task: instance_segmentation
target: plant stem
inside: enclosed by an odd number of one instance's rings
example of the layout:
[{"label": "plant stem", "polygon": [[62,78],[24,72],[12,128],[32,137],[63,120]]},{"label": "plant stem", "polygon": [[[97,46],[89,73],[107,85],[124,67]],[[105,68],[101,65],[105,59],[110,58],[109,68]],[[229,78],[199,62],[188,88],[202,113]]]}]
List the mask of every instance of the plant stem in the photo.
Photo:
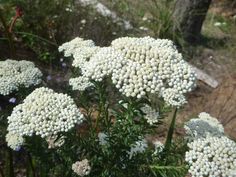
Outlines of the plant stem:
[{"label": "plant stem", "polygon": [[56,47],[57,47],[59,46],[55,43],[44,38],[34,34],[25,32],[16,32],[14,33],[19,34],[33,37],[45,42],[52,45]]},{"label": "plant stem", "polygon": [[12,35],[8,30],[7,24],[2,13],[2,11],[0,8],[0,21],[2,22],[6,35],[6,36],[8,40],[10,51],[11,57],[14,57],[15,55],[15,49],[14,47]]},{"label": "plant stem", "polygon": [[32,157],[28,151],[27,156],[28,154],[28,159],[29,163],[32,173],[33,177],[36,177],[37,176],[35,170]]},{"label": "plant stem", "polygon": [[148,167],[151,167],[149,168],[163,170],[163,169],[166,170],[171,170],[176,169],[174,170],[183,169],[187,168],[184,166],[164,166],[152,165]]},{"label": "plant stem", "polygon": [[98,91],[99,99],[99,112],[98,116],[96,120],[96,125],[95,127],[97,131],[98,124],[100,119],[103,117],[105,122],[105,126],[108,130],[109,128],[109,122],[111,122],[107,119],[109,119],[108,116],[108,107],[106,105],[106,98],[104,85],[102,83],[98,83],[98,85],[96,87]]},{"label": "plant stem", "polygon": [[7,169],[6,173],[7,177],[14,177],[14,173],[13,160],[12,150],[9,148],[8,147],[7,158],[7,166],[6,171]]},{"label": "plant stem", "polygon": [[4,173],[1,167],[0,168],[0,173],[1,177],[5,177]]},{"label": "plant stem", "polygon": [[168,152],[171,146],[173,135],[175,127],[175,124],[177,112],[178,109],[176,107],[172,118],[172,119],[168,132],[165,144],[165,151]]},{"label": "plant stem", "polygon": [[0,38],[0,40],[8,40],[8,38]]}]

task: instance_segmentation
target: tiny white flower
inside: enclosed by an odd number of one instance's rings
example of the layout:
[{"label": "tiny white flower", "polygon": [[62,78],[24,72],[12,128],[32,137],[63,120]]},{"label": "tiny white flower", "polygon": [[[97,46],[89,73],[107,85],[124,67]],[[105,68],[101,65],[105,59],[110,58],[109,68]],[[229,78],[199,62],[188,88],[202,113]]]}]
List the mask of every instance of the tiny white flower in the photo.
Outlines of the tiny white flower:
[{"label": "tiny white flower", "polygon": [[135,155],[139,153],[141,153],[145,152],[146,148],[147,150],[148,145],[146,139],[141,139],[143,140],[136,141],[135,144],[132,145],[130,151],[128,152],[130,160],[134,155]]},{"label": "tiny white flower", "polygon": [[99,132],[98,134],[99,144],[102,145],[106,145],[107,144],[107,140],[108,136],[104,133],[103,132]]},{"label": "tiny white flower", "polygon": [[86,20],[84,19],[80,21],[83,25],[84,24],[86,23]]},{"label": "tiny white flower", "polygon": [[72,170],[77,174],[80,176],[82,176],[82,177],[90,174],[91,168],[89,164],[89,161],[87,159],[83,159],[85,160],[74,162],[76,163],[72,164]]},{"label": "tiny white flower", "polygon": [[146,105],[140,109],[145,113],[144,117],[150,125],[152,125],[158,122],[159,120],[158,121],[159,117],[159,112],[158,112],[152,108],[148,105]]}]

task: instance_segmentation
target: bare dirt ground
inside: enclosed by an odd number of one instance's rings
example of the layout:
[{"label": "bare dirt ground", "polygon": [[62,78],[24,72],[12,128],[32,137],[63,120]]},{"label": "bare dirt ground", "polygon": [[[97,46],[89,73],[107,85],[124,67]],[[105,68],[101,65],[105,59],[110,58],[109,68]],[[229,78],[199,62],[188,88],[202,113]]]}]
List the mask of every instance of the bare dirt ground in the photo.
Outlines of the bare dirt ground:
[{"label": "bare dirt ground", "polygon": [[[185,108],[179,113],[177,120],[178,124],[180,125],[187,120],[192,117],[196,117],[200,112],[207,112],[218,119],[225,127],[226,134],[235,139],[236,139],[236,76],[235,72],[230,71],[228,67],[232,67],[234,65],[229,65],[229,63],[219,65],[216,61],[227,60],[228,58],[219,54],[219,52],[212,50],[204,49],[202,58],[198,60],[198,65],[204,66],[203,70],[207,72],[219,82],[219,86],[215,89],[211,88],[203,83],[199,82],[196,90],[189,95],[189,101]],[[210,58],[206,56],[210,54]]]},{"label": "bare dirt ground", "polygon": [[[219,82],[219,86],[215,89],[211,88],[203,83],[199,82],[196,90],[189,95],[189,101],[185,108],[180,112],[177,119],[178,125],[182,125],[184,122],[192,117],[196,117],[200,112],[207,112],[218,119],[224,126],[226,134],[232,138],[236,140],[236,33],[235,28],[231,26],[232,29],[225,31],[219,28],[215,27],[213,23],[210,24],[208,19],[207,22],[203,27],[203,34],[207,35],[215,40],[214,47],[203,47],[200,54],[194,57],[191,61],[194,65],[201,69],[214,78]],[[210,9],[209,13],[214,16],[220,15],[227,16],[227,18],[235,18],[236,12],[236,1],[234,1],[230,4],[221,4],[225,2],[221,1],[216,1]],[[236,21],[232,22],[233,24],[227,24],[230,25],[235,25]],[[224,42],[223,46],[219,45]]]}]

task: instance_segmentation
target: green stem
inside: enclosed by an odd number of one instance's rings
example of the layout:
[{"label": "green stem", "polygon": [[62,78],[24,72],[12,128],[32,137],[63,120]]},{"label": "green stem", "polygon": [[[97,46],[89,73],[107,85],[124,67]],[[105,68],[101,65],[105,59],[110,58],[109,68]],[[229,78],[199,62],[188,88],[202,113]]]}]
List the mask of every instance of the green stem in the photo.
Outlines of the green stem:
[{"label": "green stem", "polygon": [[10,50],[11,56],[12,57],[16,56],[15,55],[15,50],[13,42],[12,34],[10,33],[8,29],[7,24],[2,13],[2,11],[0,8],[0,21],[2,22],[5,32],[6,36],[8,40]]},{"label": "green stem", "polygon": [[98,124],[101,118],[104,117],[105,125],[106,128],[109,129],[109,121],[110,123],[108,113],[108,107],[106,107],[106,100],[105,89],[102,83],[98,83],[96,87],[98,91],[99,99],[99,112],[98,116],[96,120],[96,125],[95,127],[97,131]]},{"label": "green stem", "polygon": [[28,159],[30,167],[32,174],[33,177],[36,177],[36,174],[34,166],[32,157],[28,151],[27,156],[28,154]]},{"label": "green stem", "polygon": [[177,112],[178,109],[176,107],[172,118],[172,119],[168,132],[165,144],[165,151],[168,152],[171,146],[173,135],[175,127],[175,124]]},{"label": "green stem", "polygon": [[148,167],[152,168],[150,169],[163,170],[173,170],[173,169],[177,170],[181,170],[187,168],[184,166],[162,166],[152,165]]},{"label": "green stem", "polygon": [[8,40],[8,38],[0,38],[0,40]]},{"label": "green stem", "polygon": [[4,173],[1,167],[0,168],[0,173],[1,177],[5,177]]},{"label": "green stem", "polygon": [[37,35],[31,34],[33,33],[21,32],[16,32],[14,33],[19,34],[33,37],[45,42],[52,45],[56,47],[58,47],[58,45],[57,44],[46,39]]},{"label": "green stem", "polygon": [[8,153],[7,158],[7,169],[6,167],[7,172],[6,170],[7,177],[14,177],[14,173],[13,160],[12,150],[10,149],[8,149],[7,155]]}]

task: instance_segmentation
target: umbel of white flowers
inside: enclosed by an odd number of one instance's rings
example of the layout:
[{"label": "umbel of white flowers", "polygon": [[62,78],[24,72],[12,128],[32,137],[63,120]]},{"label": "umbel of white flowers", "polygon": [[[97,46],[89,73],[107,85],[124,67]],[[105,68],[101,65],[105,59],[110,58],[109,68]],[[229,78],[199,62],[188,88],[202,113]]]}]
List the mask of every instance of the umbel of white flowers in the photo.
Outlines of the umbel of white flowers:
[{"label": "umbel of white flowers", "polygon": [[78,173],[78,175],[83,177],[84,176],[89,175],[89,174],[91,170],[91,166],[90,168],[89,161],[87,159],[83,159],[85,160],[74,162],[76,163],[72,164],[72,169],[77,175]]},{"label": "umbel of white flowers", "polygon": [[19,61],[17,61],[8,59],[4,61],[0,61],[0,94],[5,95],[7,95],[13,92],[18,90],[20,86],[26,87],[38,85],[41,81],[42,74],[40,70],[37,68],[35,66],[32,62],[23,60]]},{"label": "umbel of white flowers", "polygon": [[[165,100],[168,105],[180,106],[186,102],[184,94],[191,91],[195,86],[195,81],[196,79],[195,74],[189,65],[183,59],[182,55],[177,50],[172,41],[164,39],[156,39],[149,37],[138,38],[128,37],[123,37],[117,39],[112,42],[110,47],[97,47],[89,40],[85,40],[78,38],[64,44],[59,49],[59,51],[64,51],[66,57],[69,54],[74,57],[73,65],[81,69],[81,74],[80,79],[71,79],[70,84],[74,90],[78,89],[83,91],[87,86],[91,86],[90,80],[100,81],[109,76],[112,80],[112,82],[121,93],[128,97],[135,97],[140,98],[150,93],[153,93],[157,94]],[[86,44],[90,42],[90,46]],[[82,80],[84,82],[77,82]]]},{"label": "umbel of white flowers", "polygon": [[185,123],[184,127],[186,132],[186,138],[190,141],[195,140],[193,139],[204,138],[208,136],[215,136],[219,137],[224,136],[224,128],[222,124],[215,118],[210,115],[210,114],[203,112],[199,114],[199,118],[196,118],[192,119]]},{"label": "umbel of white flowers", "polygon": [[150,106],[146,104],[145,106],[140,109],[144,112],[144,115],[145,113],[144,117],[147,121],[148,124],[152,125],[158,122],[160,120],[158,120],[160,116],[159,117],[159,112],[154,109]]},{"label": "umbel of white flowers", "polygon": [[6,140],[8,147],[9,147],[14,150],[17,151],[21,148],[20,147],[24,144],[24,138],[21,136],[17,134],[11,133],[13,132],[8,132],[6,135]]},{"label": "umbel of white flowers", "polygon": [[76,123],[81,123],[84,118],[71,97],[65,94],[57,93],[52,90],[47,88],[42,87],[37,89],[36,89],[29,95],[25,99],[22,104],[17,105],[13,110],[12,114],[8,118],[8,131],[14,134],[17,134],[21,136],[32,136],[33,134],[40,135],[42,138],[58,134],[60,132],[66,132],[76,125]]},{"label": "umbel of white flowers", "polygon": [[224,136],[220,137],[214,137],[208,136],[208,137],[195,140],[192,142],[188,144],[189,150],[190,149],[186,154],[185,158],[186,162],[188,162],[190,166],[189,172],[192,176],[193,177],[200,177],[204,176],[209,177],[234,177],[236,176],[232,175],[232,171],[236,169],[236,143],[233,141]]},{"label": "umbel of white flowers", "polygon": [[210,177],[235,177],[234,171],[236,170],[236,143],[228,138],[224,134],[224,129],[223,127],[216,118],[210,116],[208,113],[202,112],[197,119],[192,119],[185,124],[185,128],[187,136],[189,151],[186,152],[185,157],[186,162],[190,165],[189,172],[193,177],[203,177],[201,176]]},{"label": "umbel of white flowers", "polygon": [[129,157],[129,159],[133,159],[131,158],[139,153],[142,153],[146,151],[144,150],[146,150],[148,146],[147,141],[146,139],[142,139],[142,140],[137,141],[132,145],[131,146],[130,151],[128,151]]}]

